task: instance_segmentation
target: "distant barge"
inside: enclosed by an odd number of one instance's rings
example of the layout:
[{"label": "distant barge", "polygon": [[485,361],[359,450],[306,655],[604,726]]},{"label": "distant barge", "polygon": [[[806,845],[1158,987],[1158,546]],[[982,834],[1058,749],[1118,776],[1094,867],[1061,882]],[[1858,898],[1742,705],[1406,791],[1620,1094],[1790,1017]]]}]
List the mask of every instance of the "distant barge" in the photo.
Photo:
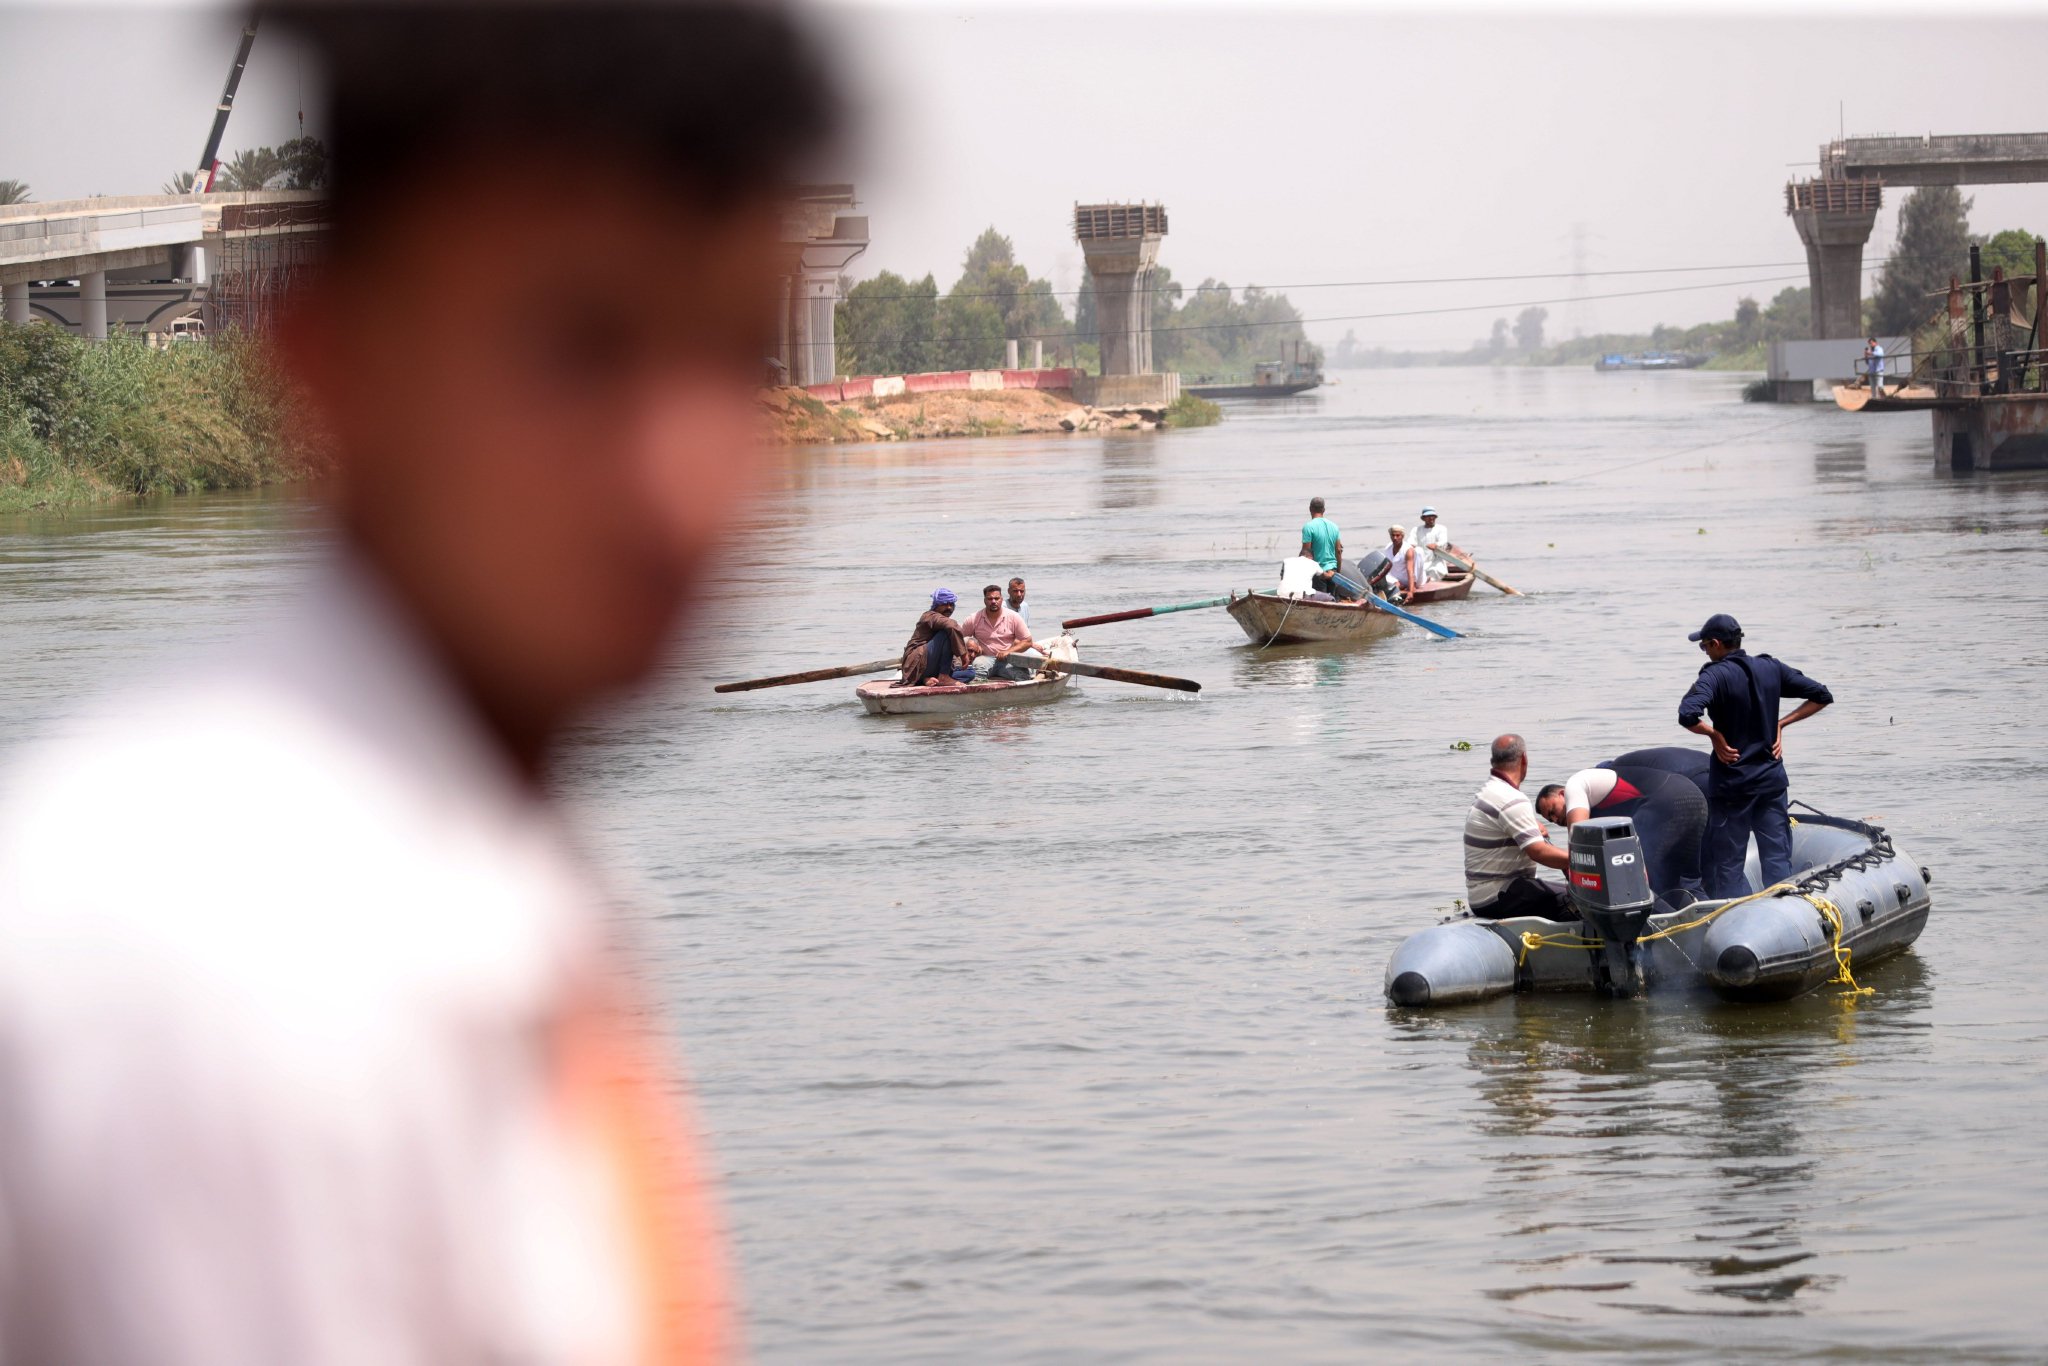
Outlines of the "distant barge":
[{"label": "distant barge", "polygon": [[1302,343],[1292,343],[1294,353],[1289,359],[1257,362],[1251,384],[1206,384],[1184,385],[1182,391],[1206,399],[1233,398],[1272,398],[1292,396],[1317,388],[1324,382],[1324,376],[1316,366],[1301,356]]},{"label": "distant barge", "polygon": [[1647,371],[1697,368],[1705,362],[1707,356],[1659,351],[1626,354],[1612,353],[1600,357],[1594,363],[1594,369],[1601,372],[1624,371]]}]

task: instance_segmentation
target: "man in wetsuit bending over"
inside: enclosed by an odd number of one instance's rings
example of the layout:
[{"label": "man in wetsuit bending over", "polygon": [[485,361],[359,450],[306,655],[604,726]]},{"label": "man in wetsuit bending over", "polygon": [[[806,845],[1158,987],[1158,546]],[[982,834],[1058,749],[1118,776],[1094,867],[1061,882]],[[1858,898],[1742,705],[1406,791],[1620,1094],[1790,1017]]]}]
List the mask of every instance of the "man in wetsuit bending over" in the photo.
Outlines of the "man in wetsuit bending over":
[{"label": "man in wetsuit bending over", "polygon": [[1569,827],[1591,815],[1630,817],[1641,841],[1652,890],[1661,896],[1683,889],[1694,900],[1701,894],[1701,849],[1709,815],[1706,794],[1711,758],[1704,752],[1673,746],[1634,751],[1573,775],[1563,784],[1548,784],[1537,794],[1536,809],[1544,820]]}]

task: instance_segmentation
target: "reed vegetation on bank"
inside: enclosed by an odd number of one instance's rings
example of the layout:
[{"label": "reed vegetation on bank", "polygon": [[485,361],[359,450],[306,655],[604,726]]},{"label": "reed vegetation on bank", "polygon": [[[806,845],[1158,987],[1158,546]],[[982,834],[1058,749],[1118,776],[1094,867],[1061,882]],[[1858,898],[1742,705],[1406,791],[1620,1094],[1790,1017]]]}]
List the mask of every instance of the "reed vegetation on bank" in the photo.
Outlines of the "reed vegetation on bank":
[{"label": "reed vegetation on bank", "polygon": [[1186,428],[1216,425],[1222,420],[1223,413],[1220,404],[1183,391],[1165,411],[1165,420],[1169,426],[1176,428]]},{"label": "reed vegetation on bank", "polygon": [[58,507],[125,496],[247,488],[304,477],[317,467],[317,454],[292,423],[288,394],[260,343],[239,336],[153,348],[141,336],[121,335],[90,342],[43,323],[0,324],[0,511]]}]

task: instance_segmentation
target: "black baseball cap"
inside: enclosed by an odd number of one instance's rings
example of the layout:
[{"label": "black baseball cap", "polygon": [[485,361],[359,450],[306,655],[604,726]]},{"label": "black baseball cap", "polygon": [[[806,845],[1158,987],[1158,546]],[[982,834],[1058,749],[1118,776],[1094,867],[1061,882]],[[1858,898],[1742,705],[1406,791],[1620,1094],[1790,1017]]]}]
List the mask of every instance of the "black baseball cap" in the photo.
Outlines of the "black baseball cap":
[{"label": "black baseball cap", "polygon": [[1738,642],[1742,635],[1742,629],[1735,618],[1725,613],[1716,613],[1708,618],[1700,629],[1689,634],[1688,640],[1696,642],[1706,639],[1713,639],[1728,643]]}]

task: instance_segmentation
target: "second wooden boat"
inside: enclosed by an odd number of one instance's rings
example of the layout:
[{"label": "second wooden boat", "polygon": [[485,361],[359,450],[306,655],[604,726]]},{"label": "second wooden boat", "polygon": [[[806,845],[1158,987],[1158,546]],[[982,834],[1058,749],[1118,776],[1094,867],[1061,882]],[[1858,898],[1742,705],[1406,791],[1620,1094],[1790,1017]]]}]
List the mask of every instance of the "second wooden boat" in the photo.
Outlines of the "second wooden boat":
[{"label": "second wooden boat", "polygon": [[1464,599],[1470,595],[1474,581],[1473,576],[1461,574],[1454,578],[1428,581],[1411,593],[1403,605],[1409,608]]},{"label": "second wooden boat", "polygon": [[1362,603],[1325,602],[1267,592],[1234,593],[1225,608],[1255,645],[1363,641],[1394,633],[1401,623],[1392,614]]}]

